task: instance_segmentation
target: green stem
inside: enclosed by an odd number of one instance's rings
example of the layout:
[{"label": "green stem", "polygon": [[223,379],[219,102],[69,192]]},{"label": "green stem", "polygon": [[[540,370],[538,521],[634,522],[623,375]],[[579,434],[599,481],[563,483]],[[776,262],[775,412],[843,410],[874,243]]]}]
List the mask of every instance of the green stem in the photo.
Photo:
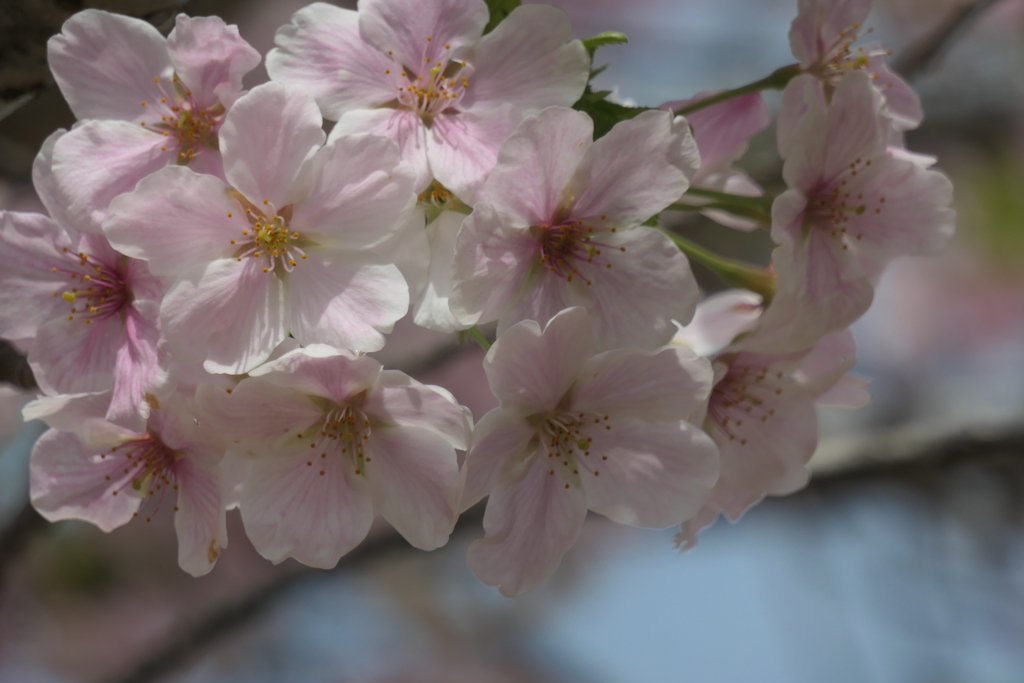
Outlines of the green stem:
[{"label": "green stem", "polygon": [[478,327],[474,326],[467,330],[467,331],[481,347],[485,352],[490,350],[492,345]]},{"label": "green stem", "polygon": [[684,116],[731,99],[752,93],[767,90],[782,90],[795,77],[802,72],[799,64],[792,64],[778,69],[768,76],[758,81],[731,90],[727,90],[694,103],[675,111],[675,114]]},{"label": "green stem", "polygon": [[690,258],[704,265],[714,272],[726,285],[745,288],[761,295],[767,304],[774,295],[774,276],[766,270],[740,261],[723,257],[669,230],[663,229],[664,233]]},{"label": "green stem", "polygon": [[718,202],[713,202],[700,205],[692,205],[681,202],[677,202],[667,207],[667,210],[694,212],[699,212],[711,209],[723,210],[738,216],[745,217],[765,225],[771,226],[771,218],[770,214],[759,209],[740,206]]},{"label": "green stem", "polygon": [[687,192],[688,195],[703,197],[725,204],[731,204],[759,210],[770,214],[772,204],[774,201],[774,197],[769,195],[755,196],[741,195],[694,187],[691,187]]}]

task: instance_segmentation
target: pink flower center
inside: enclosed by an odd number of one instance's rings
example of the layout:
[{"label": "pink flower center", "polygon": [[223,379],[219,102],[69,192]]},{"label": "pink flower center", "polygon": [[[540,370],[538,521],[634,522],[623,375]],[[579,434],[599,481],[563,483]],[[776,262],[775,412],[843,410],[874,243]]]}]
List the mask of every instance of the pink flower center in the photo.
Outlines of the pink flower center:
[{"label": "pink flower center", "polygon": [[[111,496],[118,496],[130,488],[133,493],[144,499],[155,501],[154,507],[145,515],[146,522],[150,521],[163,502],[165,495],[172,491],[175,495],[179,488],[178,483],[177,463],[179,456],[155,436],[151,434],[114,447],[99,454],[100,460],[109,461],[112,468],[105,478],[108,482],[116,482],[116,488],[111,492]],[[172,508],[177,511],[176,505]]]},{"label": "pink flower center", "polygon": [[[288,226],[294,205],[287,205],[278,212],[271,214],[267,214],[235,191],[234,195],[243,207],[250,226],[241,230],[241,239],[231,239],[229,244],[241,246],[235,256],[238,261],[248,258],[264,261],[263,273],[291,273],[299,261],[308,257],[302,247],[308,245],[299,233]],[[269,207],[269,200],[263,199],[263,205]]]},{"label": "pink flower center", "polygon": [[[882,215],[887,198],[883,195],[866,197],[863,192],[855,193],[847,188],[860,173],[868,172],[873,164],[871,159],[865,160],[859,157],[836,178],[811,194],[809,199],[806,213],[805,230],[816,229],[824,230],[832,237],[840,240],[848,236],[858,240],[862,239],[862,234],[858,232],[853,233],[849,231],[849,223],[852,217],[858,217],[868,213],[875,216]],[[842,246],[844,250],[849,248],[844,239]]]},{"label": "pink flower center", "polygon": [[[845,74],[855,70],[864,70],[870,68],[872,58],[891,55],[892,50],[877,48],[869,50],[866,46],[854,45],[864,37],[873,33],[873,28],[868,28],[862,32],[860,23],[856,22],[842,30],[831,45],[824,50],[820,63],[808,70],[828,85],[834,87]],[[875,81],[882,76],[877,72],[873,72],[871,76]],[[892,83],[881,84],[882,90],[891,87]]]},{"label": "pink flower center", "polygon": [[324,421],[311,431],[296,434],[299,439],[310,438],[311,455],[306,464],[311,468],[316,463],[320,465],[319,476],[326,476],[325,462],[330,454],[354,465],[354,473],[359,476],[365,472],[365,463],[371,462],[372,458],[364,453],[364,444],[369,438],[372,432],[370,420],[360,408],[349,405],[341,406],[335,405],[325,413]]},{"label": "pink flower center", "polygon": [[385,75],[390,83],[394,85],[397,91],[397,105],[402,108],[417,112],[428,127],[436,116],[458,104],[469,85],[468,77],[458,75],[466,62],[452,60],[450,56],[450,45],[445,45],[441,56],[431,56],[426,53],[431,46],[433,38],[428,36],[421,64],[403,66],[394,57],[393,53],[389,51],[388,55],[394,60],[394,67],[385,69]]},{"label": "pink flower center", "polygon": [[[195,99],[191,91],[174,74],[168,87],[163,84],[160,77],[154,77],[154,82],[159,83],[164,94],[158,102],[141,101],[141,106],[153,108],[160,117],[160,122],[149,120],[140,122],[143,127],[163,135],[179,150],[178,161],[179,165],[185,165],[192,161],[198,152],[205,148],[218,150],[218,141],[217,134],[226,114],[224,106],[219,103],[212,107],[204,108]],[[169,147],[165,145],[161,148],[166,151]]]},{"label": "pink flower center", "polygon": [[538,242],[539,260],[549,271],[569,282],[578,276],[589,287],[595,274],[601,268],[608,269],[612,268],[612,264],[604,253],[604,250],[626,252],[625,247],[619,247],[596,240],[604,232],[614,233],[617,229],[613,227],[605,230],[597,229],[585,224],[583,220],[567,220],[550,225],[532,226],[531,233]]},{"label": "pink flower center", "polygon": [[66,268],[53,267],[52,272],[67,274],[73,284],[69,290],[53,293],[54,297],[60,296],[71,305],[67,320],[83,319],[87,325],[107,319],[122,311],[132,300],[132,293],[120,268],[105,263],[83,252],[74,255],[66,247],[62,250],[71,258],[71,264]]},{"label": "pink flower center", "polygon": [[708,415],[718,426],[731,442],[736,442],[742,446],[746,445],[748,439],[742,435],[742,428],[747,421],[759,421],[763,423],[776,414],[776,410],[767,406],[777,404],[784,391],[782,383],[784,376],[782,372],[772,372],[766,367],[753,367],[733,362],[724,378],[714,387],[709,402]]},{"label": "pink flower center", "polygon": [[[551,415],[537,416],[532,420],[537,428],[540,444],[539,455],[547,454],[548,460],[549,475],[553,476],[560,470],[564,479],[572,480],[583,470],[596,476],[600,474],[600,463],[608,460],[608,455],[596,452],[592,447],[594,437],[587,435],[591,430],[600,429],[611,432],[610,416],[589,412],[559,413]],[[570,484],[566,483],[565,488],[569,488]]]}]

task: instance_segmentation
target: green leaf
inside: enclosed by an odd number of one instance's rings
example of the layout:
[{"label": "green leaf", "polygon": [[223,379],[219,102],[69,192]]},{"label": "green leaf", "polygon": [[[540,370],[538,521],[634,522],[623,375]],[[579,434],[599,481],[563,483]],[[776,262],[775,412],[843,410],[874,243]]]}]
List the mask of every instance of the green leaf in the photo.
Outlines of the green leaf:
[{"label": "green leaf", "polygon": [[594,122],[594,138],[597,139],[608,133],[616,123],[633,118],[644,112],[652,109],[645,107],[629,107],[608,101],[607,97],[612,91],[594,91],[588,85],[582,97],[572,107],[589,115]]},{"label": "green leaf", "polygon": [[588,38],[582,39],[582,43],[587,50],[592,60],[596,49],[601,46],[617,44],[624,44],[628,42],[627,36],[618,32],[603,32]]},{"label": "green leaf", "polygon": [[490,13],[490,19],[484,30],[485,34],[489,33],[515,9],[520,5],[520,0],[485,0]]}]

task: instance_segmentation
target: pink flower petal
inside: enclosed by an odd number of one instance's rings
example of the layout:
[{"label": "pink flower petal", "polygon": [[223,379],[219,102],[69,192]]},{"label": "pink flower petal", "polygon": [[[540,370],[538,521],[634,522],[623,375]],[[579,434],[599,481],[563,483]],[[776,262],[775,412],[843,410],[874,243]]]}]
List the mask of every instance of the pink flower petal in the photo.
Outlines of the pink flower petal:
[{"label": "pink flower petal", "polygon": [[156,318],[149,320],[130,308],[124,318],[124,336],[121,344],[117,349],[112,370],[113,378],[113,391],[110,408],[105,416],[109,421],[131,427],[142,426],[144,418],[150,414],[146,395],[168,381],[168,373],[158,348],[161,337]]},{"label": "pink flower petal", "polygon": [[59,225],[75,228],[67,212],[70,202],[60,189],[54,177],[53,170],[53,151],[57,141],[67,133],[66,129],[60,128],[49,135],[44,141],[33,163],[32,172],[32,183],[37,195],[51,218]]},{"label": "pink flower petal", "polygon": [[590,60],[586,50],[579,41],[572,41],[572,32],[568,17],[562,9],[546,5],[523,5],[515,9],[490,33],[481,39],[472,63],[474,71],[462,105],[468,109],[510,103],[526,113],[549,106],[570,107],[579,99],[589,78]]},{"label": "pink flower petal", "polygon": [[497,161],[499,149],[516,128],[521,117],[510,104],[481,111],[473,110],[461,113],[442,113],[434,119],[427,133],[427,155],[433,175],[438,181],[464,201],[474,203],[480,187]]},{"label": "pink flower petal", "polygon": [[27,342],[36,336],[39,327],[55,317],[63,317],[69,305],[58,295],[71,287],[66,270],[70,263],[63,249],[76,253],[78,245],[52,220],[41,214],[1,211],[0,219],[0,285],[7,296],[0,298],[0,335],[9,340],[17,342]]},{"label": "pink flower petal", "polygon": [[375,351],[383,348],[385,341],[383,334],[391,331],[395,323],[407,313],[409,305],[408,288],[398,268],[368,253],[354,253],[337,250],[319,249],[308,252],[308,256],[284,279],[289,305],[287,310],[289,330],[301,344],[320,343],[362,351]]},{"label": "pink flower petal", "polygon": [[488,20],[487,5],[481,0],[438,0],[426,3],[419,0],[363,0],[359,7],[359,25],[362,38],[385,54],[393,54],[395,61],[410,68],[444,59],[449,55],[458,55],[478,41]]},{"label": "pink flower petal", "polygon": [[261,55],[239,35],[238,26],[228,25],[219,17],[189,17],[183,14],[178,14],[174,28],[167,38],[167,51],[176,73],[192,94],[192,98],[204,109],[214,107],[218,102],[229,107],[242,90],[242,77],[261,62]]},{"label": "pink flower petal", "polygon": [[457,236],[466,216],[452,211],[443,211],[426,229],[426,236],[429,241],[430,256],[429,269],[425,288],[413,308],[414,321],[417,325],[439,332],[450,333],[465,327],[458,322],[450,310],[448,302],[454,285],[453,276],[453,261]]},{"label": "pink flower petal", "polygon": [[362,134],[336,137],[312,157],[310,164],[311,183],[304,199],[296,205],[290,224],[296,231],[312,237],[320,244],[343,249],[355,249],[377,245],[388,239],[402,219],[411,211],[416,199],[413,189],[414,178],[407,166],[398,167],[401,160],[398,146],[390,140],[376,136]]},{"label": "pink flower petal", "polygon": [[805,68],[811,67],[828,54],[828,50],[843,39],[842,31],[849,29],[856,23],[862,23],[867,17],[871,8],[871,0],[800,0],[798,16],[792,22],[789,38],[793,55],[801,61],[801,65]]},{"label": "pink flower petal", "polygon": [[523,415],[552,412],[575,381],[582,364],[592,355],[594,346],[590,319],[584,308],[576,307],[555,315],[543,330],[535,321],[525,321],[510,328],[497,339],[485,358],[484,367],[491,390],[501,403],[502,408]]},{"label": "pink flower petal", "polygon": [[130,521],[140,505],[140,498],[128,490],[115,492],[122,485],[117,478],[108,476],[120,471],[121,462],[110,456],[102,458],[97,451],[109,449],[109,444],[103,449],[89,448],[77,435],[52,429],[40,436],[33,449],[30,466],[31,481],[30,485],[32,505],[47,519],[53,521],[68,519],[84,519],[108,532]]},{"label": "pink flower petal", "polygon": [[586,499],[582,487],[565,484],[560,476],[550,476],[546,461],[534,456],[515,473],[508,472],[500,478],[491,492],[483,523],[485,532],[484,538],[473,541],[468,550],[468,564],[476,576],[486,584],[499,587],[504,596],[514,597],[537,586],[557,569],[562,557],[575,542],[583,525],[587,510]]},{"label": "pink flower petal", "polygon": [[571,216],[581,219],[598,219],[604,224],[623,227],[638,225],[680,198],[687,189],[700,163],[700,156],[685,118],[674,119],[669,112],[649,111],[615,125],[609,133],[595,142],[581,161],[574,182],[577,198]]},{"label": "pink flower petal", "polygon": [[[732,162],[743,154],[750,139],[771,125],[771,116],[760,93],[752,93],[747,95],[731,99],[695,112],[687,116],[700,156],[700,168],[691,181],[698,186],[712,174],[726,170]],[[716,94],[718,90],[698,94],[691,99],[665,103],[661,108],[670,111],[677,111]]]},{"label": "pink flower petal", "polygon": [[52,172],[63,198],[68,204],[68,216],[75,226],[90,232],[99,232],[112,199],[118,195],[133,190],[138,182],[176,160],[178,153],[177,145],[162,135],[126,121],[86,121],[59,139],[54,148]]},{"label": "pink flower petal", "polygon": [[448,303],[455,320],[466,326],[497,319],[515,303],[522,283],[539,256],[539,244],[525,226],[513,226],[506,223],[490,204],[476,204],[472,214],[466,218],[457,234],[452,269],[453,284]]},{"label": "pink flower petal", "polygon": [[606,352],[590,359],[580,370],[580,377],[573,390],[570,412],[594,412],[622,418],[633,418],[652,422],[684,420],[696,410],[710,393],[713,375],[710,363],[688,349],[676,347],[653,352],[646,352],[634,349],[624,349]]},{"label": "pink flower petal", "polygon": [[113,387],[113,373],[120,350],[127,343],[125,323],[116,315],[87,326],[85,319],[78,317],[69,321],[63,315],[40,327],[29,356],[29,361],[38,384],[46,393],[73,393],[107,391]]},{"label": "pink flower petal", "polygon": [[92,9],[87,9],[73,15],[62,27],[62,32],[52,37],[48,44],[48,63],[67,102],[78,119],[111,119],[137,122],[146,118],[147,111],[140,101],[157,102],[164,94],[159,83],[154,82],[155,78],[170,78],[172,70],[163,36],[148,22],[123,15]]},{"label": "pink flower petal", "polygon": [[203,384],[198,387],[196,401],[204,420],[209,422],[224,439],[231,452],[238,456],[255,457],[276,446],[280,447],[289,444],[293,440],[308,448],[296,435],[323,421],[323,412],[301,391],[279,386],[263,380],[244,379],[229,392],[211,384]]},{"label": "pink flower petal", "polygon": [[687,259],[671,241],[658,230],[646,226],[602,234],[600,240],[609,246],[603,249],[612,268],[595,268],[584,273],[592,283],[589,287],[574,279],[575,301],[586,305],[591,314],[600,344],[605,348],[630,347],[653,348],[668,343],[677,331],[674,322],[686,323],[692,319],[699,297],[699,291]]},{"label": "pink flower petal", "polygon": [[467,450],[472,432],[472,417],[467,408],[461,406],[449,392],[441,387],[421,384],[404,373],[393,370],[383,370],[362,408],[368,416],[384,424],[399,427],[412,427],[434,433],[455,449]]},{"label": "pink flower petal", "polygon": [[265,67],[273,80],[303,88],[314,96],[324,116],[331,120],[338,120],[346,112],[354,109],[375,108],[395,98],[395,90],[388,81],[385,72],[396,65],[377,49],[362,40],[359,34],[359,16],[357,12],[318,1],[293,14],[291,24],[279,28],[274,40],[278,47],[268,52]]},{"label": "pink flower petal", "polygon": [[236,102],[228,113],[219,134],[225,174],[230,184],[258,207],[264,199],[278,209],[301,199],[297,185],[303,163],[313,149],[323,144],[325,140],[320,112],[311,96],[303,90],[284,86],[278,83],[267,83],[255,88]]},{"label": "pink flower petal", "polygon": [[570,199],[569,185],[578,166],[592,144],[593,123],[585,113],[559,107],[546,109],[536,116],[529,117],[522,122],[511,137],[502,145],[495,168],[491,173],[478,201],[491,203],[503,219],[524,228],[533,225],[551,224],[560,208],[564,208]]},{"label": "pink flower petal", "polygon": [[211,570],[222,549],[227,546],[227,536],[224,498],[219,470],[215,468],[205,468],[192,458],[186,457],[178,460],[176,469],[178,486],[177,511],[175,515],[175,525],[178,541],[178,559],[180,567],[194,576],[203,576]]},{"label": "pink flower petal", "polygon": [[456,521],[461,485],[459,469],[455,451],[451,444],[434,430],[429,431],[417,427],[375,428],[366,444],[368,460],[366,467],[366,477],[375,490],[379,513],[414,547],[429,551],[445,545]]},{"label": "pink flower petal", "polygon": [[742,289],[731,289],[711,295],[699,304],[692,322],[681,329],[672,342],[682,344],[694,350],[698,355],[709,356],[728,346],[738,334],[752,330],[756,325],[763,310],[763,301],[761,296]]},{"label": "pink flower petal", "polygon": [[333,141],[341,136],[363,133],[383,136],[395,141],[399,145],[402,159],[410,165],[415,175],[415,191],[421,191],[431,183],[432,175],[427,154],[426,127],[417,113],[406,110],[384,108],[367,110],[352,110],[343,115],[332,130],[329,141]]},{"label": "pink flower petal", "polygon": [[507,465],[513,465],[526,455],[527,446],[536,436],[536,430],[521,416],[500,408],[495,408],[483,416],[473,431],[471,447],[466,456],[465,468],[467,478],[460,508],[466,510],[489,494],[496,483],[500,472]]},{"label": "pink flower petal", "polygon": [[659,528],[680,524],[698,512],[718,478],[718,449],[705,433],[686,422],[647,422],[636,419],[614,421],[609,431],[597,430],[589,447],[591,471],[580,471],[588,507],[618,523]]},{"label": "pink flower petal", "polygon": [[251,370],[266,360],[274,349],[286,336],[285,324],[287,312],[284,287],[280,279],[273,274],[264,273],[260,264],[252,260],[220,259],[188,273],[169,290],[161,307],[162,327],[174,352],[188,358],[196,355],[205,356],[204,368],[211,373],[243,374]]},{"label": "pink flower petal", "polygon": [[354,474],[351,462],[340,458],[319,459],[311,465],[310,450],[302,440],[294,439],[287,442],[291,447],[282,447],[255,460],[243,493],[240,508],[247,535],[259,553],[276,564],[290,557],[310,566],[324,569],[333,567],[343,555],[360,543],[369,531],[374,515],[369,485],[364,476]]},{"label": "pink flower petal", "polygon": [[104,233],[114,246],[124,254],[147,261],[150,271],[161,276],[178,276],[202,263],[233,256],[240,248],[230,241],[243,242],[251,240],[241,233],[252,228],[241,205],[217,178],[198,174],[185,167],[171,166],[140,181],[135,191],[118,197],[110,204],[110,217],[104,225]]},{"label": "pink flower petal", "polygon": [[[703,427],[719,446],[721,463],[721,476],[708,502],[735,521],[750,507],[767,495],[783,495],[791,493],[805,485],[808,478],[806,464],[817,446],[817,421],[812,396],[792,381],[776,379],[770,372],[757,388],[756,396],[761,400],[753,414],[734,409],[731,420],[724,425],[714,417],[713,407]],[[754,371],[764,366],[757,364]]]},{"label": "pink flower petal", "polygon": [[812,109],[816,111],[823,110],[826,106],[824,87],[820,80],[810,74],[803,74],[791,80],[783,91],[776,127],[777,144],[779,153],[783,159],[787,159],[793,146],[807,133],[803,127],[803,117]]},{"label": "pink flower petal", "polygon": [[[307,395],[326,398],[340,404],[373,387],[381,371],[380,363],[373,359],[344,349],[338,349],[322,344],[312,344],[306,347],[295,349],[274,360],[267,363],[252,371],[249,376],[260,378],[264,381],[286,389],[297,391]],[[303,418],[294,423],[306,424]]]},{"label": "pink flower petal", "polygon": [[[860,212],[849,212],[845,226],[847,235],[856,251],[876,260],[887,261],[899,256],[919,256],[937,254],[948,245],[956,226],[956,214],[950,207],[953,196],[953,185],[943,173],[925,169],[909,160],[892,156],[881,156],[872,160],[872,166],[847,181],[846,189],[866,209]],[[826,225],[817,229],[827,229]]]}]

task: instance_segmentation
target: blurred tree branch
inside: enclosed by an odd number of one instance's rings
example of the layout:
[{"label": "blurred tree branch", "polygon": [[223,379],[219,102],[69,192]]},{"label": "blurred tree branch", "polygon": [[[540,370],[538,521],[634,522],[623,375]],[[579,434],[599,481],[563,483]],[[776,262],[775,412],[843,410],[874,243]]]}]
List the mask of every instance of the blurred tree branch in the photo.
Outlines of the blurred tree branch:
[{"label": "blurred tree branch", "polygon": [[[1024,425],[1010,428],[974,431],[945,437],[922,437],[902,431],[872,439],[857,449],[847,449],[844,457],[819,462],[808,488],[811,493],[825,493],[838,486],[879,479],[912,479],[946,473],[963,466],[993,467],[999,469],[1009,466],[1024,470]],[[391,553],[411,550],[398,534],[391,532],[368,541],[342,559],[336,568],[324,573],[304,568],[286,574],[251,594],[229,604],[215,608],[210,614],[183,628],[178,635],[123,677],[112,679],[111,683],[149,683],[183,667],[223,638],[255,618],[264,615],[284,593],[308,579],[333,575],[358,569]],[[483,515],[483,505],[477,505],[462,515],[453,534],[453,538],[478,531]]]},{"label": "blurred tree branch", "polygon": [[893,70],[908,79],[912,79],[932,68],[939,58],[948,50],[958,37],[964,34],[981,16],[1001,0],[976,0],[975,2],[957,7],[930,33],[903,50],[893,65]]},{"label": "blurred tree branch", "polygon": [[26,503],[15,519],[0,535],[0,591],[2,591],[8,569],[21,554],[35,535],[46,529],[49,525],[47,521],[37,513],[30,503]]},{"label": "blurred tree branch", "polygon": [[[111,679],[116,683],[144,683],[157,680],[193,661],[200,654],[214,645],[221,639],[252,620],[265,614],[282,595],[305,582],[356,570],[396,552],[416,551],[396,532],[388,531],[368,540],[342,558],[335,568],[323,572],[305,567],[291,570],[250,594],[221,606],[180,631],[177,636],[161,640],[166,644],[122,677]],[[483,516],[483,505],[476,505],[460,517],[452,536],[459,536],[479,527]]]}]

